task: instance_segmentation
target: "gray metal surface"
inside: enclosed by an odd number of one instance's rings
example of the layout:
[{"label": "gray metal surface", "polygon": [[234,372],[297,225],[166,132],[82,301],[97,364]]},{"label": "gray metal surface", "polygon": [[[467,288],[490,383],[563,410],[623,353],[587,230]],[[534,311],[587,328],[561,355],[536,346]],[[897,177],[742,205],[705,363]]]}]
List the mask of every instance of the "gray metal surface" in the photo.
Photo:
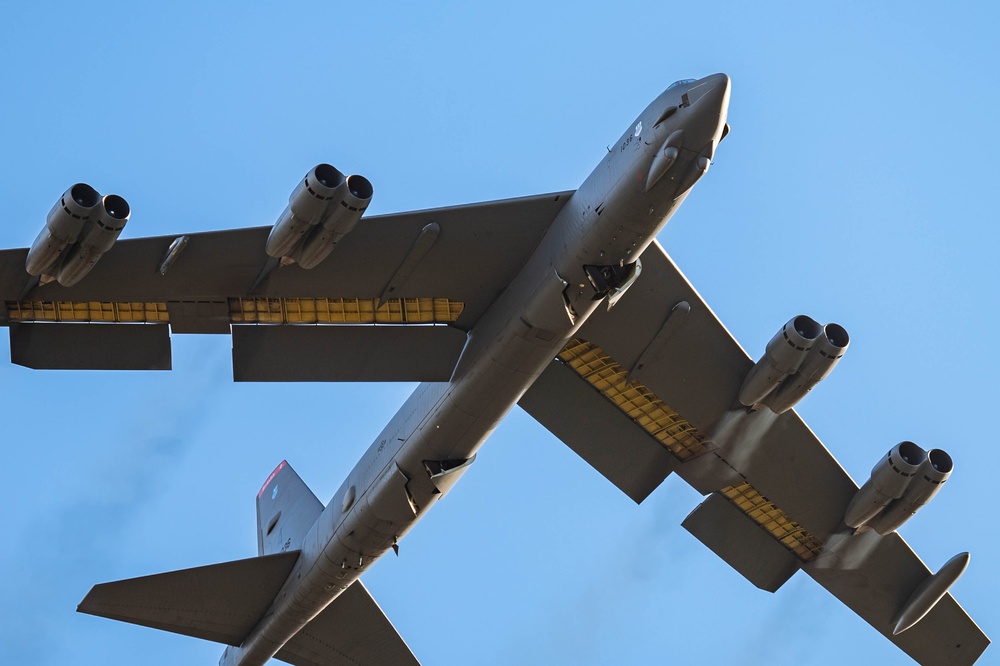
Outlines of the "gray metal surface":
[{"label": "gray metal surface", "polygon": [[447,326],[295,326],[237,325],[232,327],[234,380],[239,381],[326,381],[448,381],[466,343],[466,332]]},{"label": "gray metal surface", "polygon": [[[307,272],[296,265],[276,269],[253,289],[253,296],[300,297],[377,298],[385,290],[426,225],[437,222],[441,230],[438,239],[394,291],[394,298],[431,297],[462,301],[466,306],[456,325],[467,330],[474,323],[519,270],[573,192],[562,192],[515,199],[364,218],[321,265]],[[268,258],[263,249],[270,227],[189,234],[187,246],[164,276],[157,271],[170,245],[178,235],[122,240],[106,253],[87,278],[69,289],[53,282],[24,294],[31,278],[24,269],[26,249],[0,251],[0,300],[83,301],[206,301],[248,296]]]},{"label": "gray metal surface", "polygon": [[419,663],[362,583],[358,580],[328,607],[301,630],[274,657],[296,666],[418,666]]},{"label": "gray metal surface", "polygon": [[298,550],[274,555],[247,559],[95,585],[76,609],[81,612],[236,646],[244,639],[268,608],[299,556]]},{"label": "gray metal surface", "polygon": [[872,531],[847,539],[845,534],[822,556],[804,568],[805,572],[920,664],[933,665],[967,666],[975,663],[990,641],[950,594],[946,594],[922,620],[899,635],[893,635],[898,614],[914,591],[930,574],[927,568],[915,555],[903,539],[896,532],[883,537]]},{"label": "gray metal surface", "polygon": [[585,382],[572,370],[559,361],[553,361],[520,400],[518,405],[566,444],[606,478],[637,503],[641,503],[679,464],[666,448],[651,437],[594,388]]},{"label": "gray metal surface", "polygon": [[[843,523],[845,512],[858,487],[793,409],[778,415],[766,409],[750,413],[736,399],[742,382],[753,363],[657,243],[643,255],[643,276],[611,312],[598,311],[582,328],[578,336],[598,344],[626,368],[636,360],[656,334],[675,303],[686,300],[692,309],[656,358],[646,363],[641,380],[658,396],[709,437],[714,450],[677,467],[676,473],[705,495],[745,481],[826,545],[819,559],[802,567],[816,580],[920,663],[970,664],[974,662],[990,641],[949,594],[945,596],[928,616],[899,636],[892,636],[893,618],[920,581],[932,573],[896,533],[883,538],[872,532],[853,536]],[[739,567],[734,562],[740,552],[709,544],[719,555],[755,583],[755,549],[750,549]],[[636,423],[635,430],[652,440]]]},{"label": "gray metal surface", "polygon": [[[237,325],[232,332],[236,380],[427,379],[374,441],[303,539],[301,556],[250,633],[222,656],[221,666],[262,666],[274,656],[300,666],[352,663],[416,663],[412,655],[358,582],[359,577],[402,538],[442,495],[427,461],[452,464],[470,460],[516,400],[634,500],[642,500],[672,469],[710,499],[688,519],[688,528],[758,586],[773,590],[806,560],[811,574],[882,631],[888,609],[898,610],[929,571],[898,537],[852,535],[842,527],[844,511],[857,487],[795,412],[749,411],[736,395],[753,362],[652,239],[682,203],[690,188],[708,169],[725,130],[730,88],[728,76],[718,74],[672,86],[644,109],[577,192],[364,219],[316,270],[279,266],[262,252],[269,228],[194,234],[164,275],[159,271],[174,236],[123,242],[111,250],[88,278],[70,289],[51,284],[31,289],[23,270],[24,250],[0,253],[0,300],[165,302],[178,331],[223,331],[223,301],[239,319],[259,304],[227,300],[248,297],[325,298],[445,298],[465,305],[453,327]],[[661,413],[627,408],[660,436],[672,410],[697,429],[663,441],[689,460],[682,464],[652,435],[593,388],[608,381],[590,367],[594,385],[552,360],[579,337],[610,353],[613,376],[640,375],[645,392],[621,399]],[[949,596],[929,616],[904,634],[899,644],[928,663],[975,658],[989,641]],[[195,625],[186,606],[170,616],[128,605],[116,584],[95,588],[126,609],[119,618],[177,631],[232,637],[234,628]],[[228,591],[191,569],[134,589],[139,597],[159,594],[172,609],[176,590],[226,597]],[[233,563],[215,568],[231,586],[235,567],[260,567]],[[264,511],[260,522],[265,533],[271,525],[278,513]],[[795,552],[795,561],[775,550],[776,539]],[[628,282],[642,253],[642,272],[635,285]],[[260,549],[285,548],[263,535]],[[261,303],[263,309],[285,312],[283,303]],[[628,288],[612,311],[602,307]],[[224,614],[225,601],[210,608]]]},{"label": "gray metal surface", "polygon": [[163,325],[144,325],[103,323],[98,325],[49,323],[21,323],[10,326],[10,343],[11,361],[16,364],[36,369],[109,370],[170,370],[172,357],[168,329]]},{"label": "gray metal surface", "polygon": [[762,494],[789,513],[815,535],[822,539],[839,528],[844,510],[857,488],[845,471],[793,410],[779,416],[767,410],[750,413],[736,400],[742,381],[754,363],[729,333],[658,244],[643,255],[643,273],[640,279],[611,312],[598,311],[581,329],[579,337],[596,343],[626,368],[636,360],[659,329],[675,303],[686,300],[692,309],[656,358],[647,362],[642,375],[642,383],[711,440],[717,451],[680,467],[676,472],[705,495],[741,478],[730,473],[734,468]]},{"label": "gray metal surface", "polygon": [[719,493],[713,493],[681,522],[684,528],[755,586],[766,591],[775,592],[799,569],[797,558],[757,524]]},{"label": "gray metal surface", "polygon": [[259,492],[256,499],[258,555],[262,556],[286,551],[302,543],[306,534],[321,514],[324,506],[286,461],[282,461],[265,483]]}]

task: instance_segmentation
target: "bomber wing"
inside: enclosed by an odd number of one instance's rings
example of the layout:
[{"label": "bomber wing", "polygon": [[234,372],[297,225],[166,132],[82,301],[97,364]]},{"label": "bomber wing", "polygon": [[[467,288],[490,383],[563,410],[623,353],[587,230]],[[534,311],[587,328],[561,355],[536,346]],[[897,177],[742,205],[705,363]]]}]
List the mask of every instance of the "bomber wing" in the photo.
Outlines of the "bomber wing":
[{"label": "bomber wing", "polygon": [[101,369],[170,369],[170,334],[197,333],[233,334],[234,378],[239,381],[446,381],[450,376],[470,328],[521,267],[572,193],[564,192],[508,200],[364,218],[327,259],[312,270],[280,265],[264,253],[270,227],[124,240],[118,241],[83,280],[69,288],[54,282],[41,285],[25,271],[26,249],[0,251],[0,325],[11,326],[11,361],[33,368]]},{"label": "bomber wing", "polygon": [[844,514],[859,488],[793,409],[777,415],[769,409],[749,410],[738,401],[741,386],[754,364],[657,243],[642,255],[642,275],[612,309],[595,312],[519,402],[523,408],[638,503],[673,471],[708,498],[684,521],[684,527],[758,587],[773,592],[801,568],[921,664],[972,664],[989,644],[988,639],[950,595],[946,595],[921,622],[894,636],[897,617],[931,572],[895,532],[883,537],[872,530],[856,534],[844,524]]}]

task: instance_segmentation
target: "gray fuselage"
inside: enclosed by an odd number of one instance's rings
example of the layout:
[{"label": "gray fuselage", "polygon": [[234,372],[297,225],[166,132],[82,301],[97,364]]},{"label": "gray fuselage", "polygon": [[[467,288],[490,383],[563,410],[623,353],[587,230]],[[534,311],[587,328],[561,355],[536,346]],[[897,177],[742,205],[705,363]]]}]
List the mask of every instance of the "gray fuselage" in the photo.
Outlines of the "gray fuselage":
[{"label": "gray fuselage", "polygon": [[[227,648],[220,665],[258,666],[266,663],[293,636],[404,536],[462,474],[484,441],[588,317],[611,294],[596,274],[605,269],[612,287],[622,286],[621,275],[635,262],[685,198],[694,182],[704,173],[724,132],[729,96],[729,77],[719,74],[673,85],[644,110],[562,209],[525,265],[468,333],[468,340],[451,382],[420,384],[350,473],[302,542],[300,557],[273,604],[240,648]],[[664,170],[662,154],[672,155]]]}]

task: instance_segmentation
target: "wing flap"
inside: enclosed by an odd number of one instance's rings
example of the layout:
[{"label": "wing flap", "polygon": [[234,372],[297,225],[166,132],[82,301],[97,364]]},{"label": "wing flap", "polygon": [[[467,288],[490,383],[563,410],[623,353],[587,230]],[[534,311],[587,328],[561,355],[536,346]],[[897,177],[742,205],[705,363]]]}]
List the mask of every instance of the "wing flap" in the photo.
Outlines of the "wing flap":
[{"label": "wing flap", "polygon": [[466,333],[458,329],[445,326],[260,326],[233,326],[233,368],[235,381],[448,381],[466,343]]},{"label": "wing flap", "polygon": [[798,558],[742,512],[720,493],[713,493],[683,521],[682,526],[749,581],[759,588],[774,593],[799,569]]},{"label": "wing flap", "polygon": [[[900,537],[844,533],[843,515],[858,487],[794,410],[778,415],[766,409],[752,413],[738,403],[737,392],[753,363],[657,243],[644,252],[642,276],[610,311],[596,311],[559,355],[561,360],[576,371],[578,388],[560,387],[563,396],[586,388],[627,419],[636,436],[666,447],[677,460],[675,472],[699,491],[711,496],[686,520],[684,526],[757,587],[776,589],[799,566],[916,660],[928,664],[972,664],[990,641],[949,595],[943,598],[927,617],[899,636],[892,636],[893,619],[929,571]],[[560,437],[577,439],[571,448],[579,449],[587,434],[545,424]],[[681,439],[664,437],[663,413],[677,414],[671,426],[685,431]],[[586,406],[593,418],[612,419],[594,407]],[[683,320],[667,325],[673,311],[684,311]],[[766,539],[787,553],[765,544]]]},{"label": "wing flap", "polygon": [[217,564],[95,585],[79,605],[77,611],[230,645],[239,645],[267,610],[292,569],[299,554],[298,550],[284,553]]},{"label": "wing flap", "polygon": [[580,380],[579,375],[562,362],[554,360],[520,400],[518,404],[533,417],[637,503],[641,503],[675,468],[679,462],[663,446],[634,425],[633,421],[592,386]]},{"label": "wing flap", "polygon": [[353,584],[322,612],[302,629],[276,654],[275,658],[297,666],[420,666],[418,661],[362,583],[358,581]]},{"label": "wing flap", "polygon": [[10,345],[11,361],[15,364],[35,369],[112,370],[170,370],[172,361],[169,333],[166,326],[159,325],[139,326],[124,324],[107,324],[93,325],[46,323],[23,323],[10,326]]},{"label": "wing flap", "polygon": [[[0,251],[0,300],[10,302],[131,302],[135,303],[214,302],[251,295],[270,298],[315,298],[378,299],[391,285],[393,298],[448,298],[466,304],[456,325],[467,330],[515,275],[570,197],[571,191],[498,201],[364,218],[323,263],[308,272],[295,265],[271,270],[264,249],[270,227],[263,227],[189,234],[186,247],[164,275],[158,269],[175,235],[121,240],[105,254],[87,277],[68,289],[55,282],[31,288],[33,280],[24,269],[26,249]],[[423,248],[417,263],[406,261],[423,229],[433,222],[441,229],[430,248]]]}]

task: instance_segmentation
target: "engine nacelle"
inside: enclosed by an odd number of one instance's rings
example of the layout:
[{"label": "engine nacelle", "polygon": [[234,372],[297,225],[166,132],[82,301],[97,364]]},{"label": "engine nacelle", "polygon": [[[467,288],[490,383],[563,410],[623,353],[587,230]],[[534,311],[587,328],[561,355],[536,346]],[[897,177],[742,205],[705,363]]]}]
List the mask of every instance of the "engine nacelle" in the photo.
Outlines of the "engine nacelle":
[{"label": "engine nacelle", "polygon": [[101,201],[101,196],[95,189],[84,183],[77,183],[68,189],[53,206],[47,217],[45,225],[36,238],[28,252],[25,267],[30,275],[54,274],[57,262],[67,247],[77,241],[86,224]]},{"label": "engine nacelle", "polygon": [[767,345],[764,354],[750,371],[740,390],[739,399],[742,404],[749,407],[759,403],[788,377],[797,371],[802,364],[817,338],[821,335],[823,328],[809,316],[799,315],[786,323]]},{"label": "engine nacelle", "polygon": [[870,479],[863,484],[850,503],[845,513],[844,521],[849,527],[858,528],[874,518],[888,506],[892,501],[902,497],[927,458],[926,452],[913,442],[905,441],[896,445],[872,470]]},{"label": "engine nacelle", "polygon": [[826,378],[843,356],[849,345],[849,336],[844,328],[836,324],[827,324],[823,329],[823,334],[819,337],[795,374],[784,381],[771,397],[765,400],[765,404],[774,412],[780,414],[793,407],[814,387],[821,381]]},{"label": "engine nacelle", "polygon": [[338,188],[346,182],[343,173],[328,164],[319,164],[307,173],[290,195],[289,203],[271,230],[265,248],[268,255],[275,258],[289,257],[295,251],[309,232],[324,219],[330,209]]},{"label": "engine nacelle", "polygon": [[361,175],[351,175],[336,191],[330,212],[321,223],[303,243],[297,261],[302,268],[311,269],[323,261],[346,234],[353,230],[370,203],[373,193],[372,184]]},{"label": "engine nacelle", "polygon": [[80,240],[72,247],[58,268],[55,279],[62,285],[68,287],[77,283],[94,267],[102,255],[113,246],[130,217],[130,207],[125,199],[117,195],[106,195],[100,202],[82,232]]},{"label": "engine nacelle", "polygon": [[934,496],[948,479],[953,468],[953,460],[944,450],[933,449],[928,452],[924,461],[902,497],[893,502],[881,515],[869,522],[869,526],[881,535],[886,535],[898,529]]}]

